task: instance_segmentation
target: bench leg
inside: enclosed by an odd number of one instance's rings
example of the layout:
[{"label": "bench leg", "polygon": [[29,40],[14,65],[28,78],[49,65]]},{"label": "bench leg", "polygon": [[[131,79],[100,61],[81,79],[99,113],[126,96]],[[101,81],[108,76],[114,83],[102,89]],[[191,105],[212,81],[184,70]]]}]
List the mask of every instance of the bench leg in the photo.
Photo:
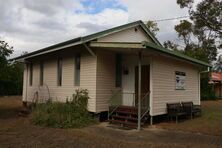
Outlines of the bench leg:
[{"label": "bench leg", "polygon": [[168,115],[167,119],[168,117],[168,121],[172,121],[172,116]]},{"label": "bench leg", "polygon": [[167,116],[167,120],[169,123],[170,119],[169,115],[167,115]]},{"label": "bench leg", "polygon": [[178,123],[178,116],[176,114],[176,123]]}]

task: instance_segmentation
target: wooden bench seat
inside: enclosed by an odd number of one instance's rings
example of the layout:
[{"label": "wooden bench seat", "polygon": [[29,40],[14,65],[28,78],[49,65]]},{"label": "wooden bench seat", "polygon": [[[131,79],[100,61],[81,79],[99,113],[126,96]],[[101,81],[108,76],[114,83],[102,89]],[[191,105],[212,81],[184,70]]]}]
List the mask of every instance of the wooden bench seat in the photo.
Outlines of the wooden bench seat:
[{"label": "wooden bench seat", "polygon": [[180,103],[167,103],[167,109],[168,119],[172,119],[174,116],[176,119],[176,123],[178,123],[178,117],[183,116],[187,115],[186,114],[186,113],[183,109]]},{"label": "wooden bench seat", "polygon": [[167,111],[168,119],[172,119],[174,116],[176,119],[176,123],[178,123],[178,117],[183,116],[187,116],[191,118],[191,119],[196,115],[201,116],[201,106],[199,105],[194,105],[192,101],[188,101],[190,102],[173,103],[167,103]]},{"label": "wooden bench seat", "polygon": [[185,111],[188,117],[189,115],[191,119],[196,115],[201,116],[201,106],[199,105],[194,105],[192,101],[188,102],[183,102],[181,103],[184,111]]}]

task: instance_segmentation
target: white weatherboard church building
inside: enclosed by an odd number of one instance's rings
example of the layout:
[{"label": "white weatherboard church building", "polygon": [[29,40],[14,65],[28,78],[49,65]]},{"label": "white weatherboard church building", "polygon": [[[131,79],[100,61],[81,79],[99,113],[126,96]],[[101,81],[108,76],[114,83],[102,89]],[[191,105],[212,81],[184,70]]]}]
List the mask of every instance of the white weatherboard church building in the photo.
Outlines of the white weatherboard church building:
[{"label": "white weatherboard church building", "polygon": [[[73,94],[76,89],[86,89],[89,91],[88,110],[94,113],[100,113],[110,111],[109,106],[115,105],[127,106],[131,106],[140,108],[145,106],[150,117],[166,114],[166,103],[185,101],[191,101],[195,104],[200,104],[200,72],[203,67],[211,67],[206,63],[167,49],[163,48],[159,41],[151,34],[149,30],[142,21],[137,21],[90,35],[73,39],[38,50],[16,58],[14,60],[22,61],[25,65],[24,73],[23,94],[23,102],[32,102],[36,94],[38,94],[38,100],[45,100],[49,98],[55,101],[64,101]],[[142,111],[138,117],[142,115]]]}]

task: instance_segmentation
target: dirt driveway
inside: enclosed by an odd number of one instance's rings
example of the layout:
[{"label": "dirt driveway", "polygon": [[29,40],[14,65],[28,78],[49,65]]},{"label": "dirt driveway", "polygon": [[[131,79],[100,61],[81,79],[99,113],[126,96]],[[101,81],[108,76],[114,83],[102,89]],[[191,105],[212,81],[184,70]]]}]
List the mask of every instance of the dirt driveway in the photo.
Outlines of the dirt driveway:
[{"label": "dirt driveway", "polygon": [[123,130],[117,129],[110,127],[107,123],[103,123],[89,127],[80,129],[58,129],[35,126],[31,124],[28,117],[24,117],[18,116],[18,111],[21,107],[20,97],[13,97],[8,98],[0,98],[0,147],[67,147],[81,147],[85,148],[92,147],[98,148],[96,147],[126,147],[130,148],[139,147],[202,147],[221,147],[222,143],[222,137],[209,135],[205,135],[196,133],[183,132],[168,130],[161,129],[153,127],[145,128],[139,132],[135,130]]}]

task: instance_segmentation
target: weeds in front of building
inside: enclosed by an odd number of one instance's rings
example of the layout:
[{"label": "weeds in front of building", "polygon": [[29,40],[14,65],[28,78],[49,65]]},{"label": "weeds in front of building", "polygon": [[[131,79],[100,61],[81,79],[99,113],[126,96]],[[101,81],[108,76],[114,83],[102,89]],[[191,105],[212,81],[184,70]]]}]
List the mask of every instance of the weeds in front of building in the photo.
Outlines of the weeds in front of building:
[{"label": "weeds in front of building", "polygon": [[87,110],[88,99],[89,99],[87,90],[76,90],[71,99],[66,99],[66,103],[48,101],[45,103],[40,103],[36,104],[31,115],[31,119],[33,123],[37,125],[50,127],[61,128],[79,128],[88,126],[96,123],[98,121],[97,120],[93,118]]}]

